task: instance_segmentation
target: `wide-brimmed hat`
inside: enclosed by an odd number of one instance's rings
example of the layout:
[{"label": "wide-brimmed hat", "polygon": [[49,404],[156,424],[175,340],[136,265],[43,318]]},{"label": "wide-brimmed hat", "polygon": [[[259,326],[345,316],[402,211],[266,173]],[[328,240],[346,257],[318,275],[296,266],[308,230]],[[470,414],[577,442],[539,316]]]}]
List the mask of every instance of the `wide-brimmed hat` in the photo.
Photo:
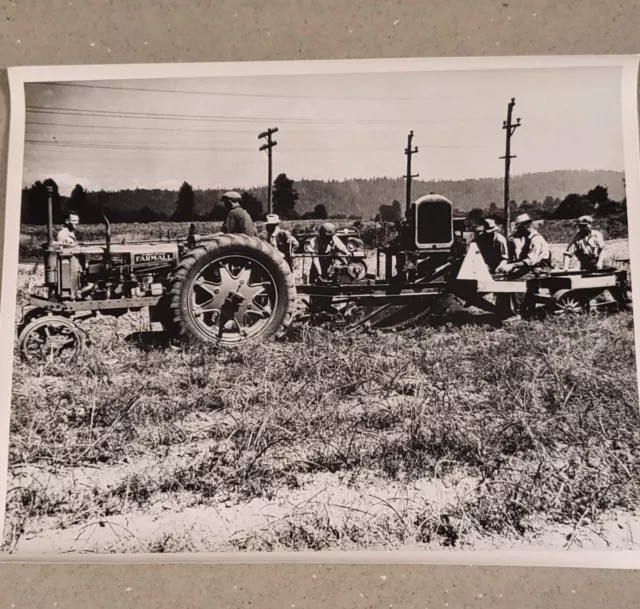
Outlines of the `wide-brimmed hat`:
[{"label": "wide-brimmed hat", "polygon": [[578,225],[590,225],[593,223],[593,219],[591,216],[585,215],[587,216],[581,216],[578,220]]},{"label": "wide-brimmed hat", "polygon": [[227,191],[221,196],[222,200],[237,201],[237,202],[241,201],[242,197],[241,196],[238,192],[234,191]]},{"label": "wide-brimmed hat", "polygon": [[515,227],[518,228],[518,227],[532,222],[532,219],[528,214],[524,213],[519,215],[515,218],[514,223]]},{"label": "wide-brimmed hat", "polygon": [[276,225],[280,224],[280,220],[278,215],[274,214],[267,214],[265,224],[268,225]]},{"label": "wide-brimmed hat", "polygon": [[491,218],[487,218],[483,220],[483,225],[486,232],[492,232],[496,231],[498,227],[497,226],[495,220]]}]

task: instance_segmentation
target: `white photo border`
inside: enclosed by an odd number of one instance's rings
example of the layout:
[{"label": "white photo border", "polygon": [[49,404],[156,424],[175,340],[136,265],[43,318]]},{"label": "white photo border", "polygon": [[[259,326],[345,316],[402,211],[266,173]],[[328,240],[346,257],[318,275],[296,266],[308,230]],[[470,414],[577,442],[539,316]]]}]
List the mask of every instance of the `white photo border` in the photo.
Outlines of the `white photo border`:
[{"label": "white photo border", "polygon": [[[622,69],[621,83],[623,146],[629,232],[630,271],[633,283],[640,285],[640,245],[631,236],[640,232],[640,139],[638,105],[640,55],[563,55],[559,56],[528,56],[300,60],[154,64],[113,64],[54,66],[25,66],[8,68],[10,116],[0,303],[0,396],[0,525],[4,531],[7,490],[13,363],[16,292],[18,269],[25,131],[25,83],[122,80],[184,79],[247,76],[307,75],[362,73],[516,70],[536,69],[618,67]],[[542,550],[395,551],[241,552],[155,554],[71,555],[22,555],[0,554],[0,562],[137,563],[212,563],[403,564],[630,569],[640,569],[640,551]],[[640,342],[640,327],[634,312],[634,327],[637,362]],[[640,365],[638,365],[638,384],[640,388]]]}]

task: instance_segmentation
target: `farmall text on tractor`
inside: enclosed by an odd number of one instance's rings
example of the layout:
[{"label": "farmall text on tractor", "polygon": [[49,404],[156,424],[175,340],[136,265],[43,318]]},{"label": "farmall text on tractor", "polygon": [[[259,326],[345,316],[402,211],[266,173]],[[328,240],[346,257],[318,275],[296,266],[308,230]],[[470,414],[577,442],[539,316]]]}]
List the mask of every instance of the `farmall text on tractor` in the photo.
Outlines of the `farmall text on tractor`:
[{"label": "farmall text on tractor", "polygon": [[[74,360],[87,346],[87,335],[81,327],[82,320],[97,314],[118,316],[148,307],[150,320],[184,341],[234,345],[285,334],[293,321],[298,296],[308,297],[307,315],[336,319],[347,329],[370,328],[399,330],[427,322],[433,307],[447,295],[455,296],[468,305],[501,315],[496,294],[511,295],[507,300],[526,318],[584,313],[603,306],[617,310],[630,306],[631,294],[627,271],[611,267],[592,272],[550,270],[511,280],[491,275],[475,244],[465,241],[464,222],[453,217],[453,203],[443,196],[433,194],[419,198],[408,208],[404,231],[395,241],[376,250],[376,273],[369,273],[357,236],[352,236],[351,258],[331,266],[331,279],[311,285],[305,275],[298,283],[283,255],[263,240],[243,235],[218,234],[202,235],[190,234],[183,240],[111,243],[109,219],[105,216],[105,242],[64,247],[54,242],[51,203],[49,199],[48,241],[44,246],[44,284],[32,292],[18,324],[18,347],[22,358],[29,362]],[[294,263],[305,264],[312,254],[302,244],[292,256]]]}]

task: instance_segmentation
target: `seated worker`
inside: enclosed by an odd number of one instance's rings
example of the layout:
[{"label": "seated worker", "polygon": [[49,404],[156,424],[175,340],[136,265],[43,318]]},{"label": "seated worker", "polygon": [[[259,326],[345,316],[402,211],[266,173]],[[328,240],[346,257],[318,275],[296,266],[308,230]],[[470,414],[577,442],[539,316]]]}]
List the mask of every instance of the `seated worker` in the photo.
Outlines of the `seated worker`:
[{"label": "seated worker", "polygon": [[568,270],[573,257],[577,259],[581,270],[594,270],[603,268],[603,262],[605,246],[605,242],[602,233],[592,228],[593,218],[589,216],[583,216],[578,219],[578,226],[577,231],[571,240],[567,249],[564,253],[564,263],[563,270]]},{"label": "seated worker", "polygon": [[58,232],[56,236],[56,242],[62,245],[71,246],[77,245],[77,239],[75,234],[75,230],[79,224],[79,218],[77,214],[71,211],[66,218],[63,227]]},{"label": "seated worker", "polygon": [[267,233],[267,240],[269,244],[283,254],[289,266],[292,266],[292,250],[298,246],[298,240],[288,231],[280,228],[280,220],[278,215],[272,214],[267,215],[265,225]]},{"label": "seated worker", "polygon": [[325,223],[320,227],[318,236],[312,238],[309,242],[313,255],[309,279],[310,283],[315,283],[328,279],[328,272],[335,258],[343,259],[346,264],[350,254],[344,243],[335,235],[335,226],[330,223]]},{"label": "seated worker", "polygon": [[481,254],[485,262],[489,268],[490,273],[495,274],[505,264],[509,261],[507,240],[498,230],[495,220],[489,218],[485,218],[480,226],[484,230],[475,238]]},{"label": "seated worker", "polygon": [[533,221],[527,213],[519,215],[514,222],[516,229],[514,235],[515,239],[521,239],[521,248],[513,262],[504,263],[500,265],[499,271],[507,274],[514,278],[521,277],[532,271],[540,269],[551,268],[551,255],[549,245],[542,235],[534,228]]},{"label": "seated worker", "polygon": [[476,237],[476,242],[483,258],[488,267],[491,274],[499,272],[503,265],[509,262],[509,250],[506,238],[499,232],[495,221],[491,218],[485,218],[479,227],[481,231]]}]

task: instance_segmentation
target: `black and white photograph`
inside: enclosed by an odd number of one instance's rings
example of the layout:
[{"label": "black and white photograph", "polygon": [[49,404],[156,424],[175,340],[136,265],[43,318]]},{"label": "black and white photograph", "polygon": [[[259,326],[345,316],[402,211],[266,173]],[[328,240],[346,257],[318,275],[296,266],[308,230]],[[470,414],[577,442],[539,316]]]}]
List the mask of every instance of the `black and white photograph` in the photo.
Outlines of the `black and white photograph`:
[{"label": "black and white photograph", "polygon": [[640,416],[631,276],[638,273],[640,162],[638,142],[638,58],[634,56],[349,60],[211,64],[10,68],[11,114],[0,327],[3,354],[0,445],[1,553],[17,556],[410,551],[454,552],[640,550]]}]

